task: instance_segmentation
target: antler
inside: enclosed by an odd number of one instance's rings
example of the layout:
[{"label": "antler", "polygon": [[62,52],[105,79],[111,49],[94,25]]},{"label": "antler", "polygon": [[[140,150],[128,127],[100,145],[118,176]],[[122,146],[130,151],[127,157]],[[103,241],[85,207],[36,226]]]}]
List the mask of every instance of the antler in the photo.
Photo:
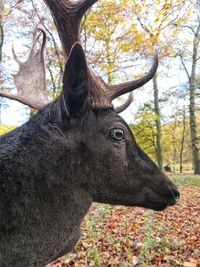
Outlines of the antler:
[{"label": "antler", "polygon": [[[15,94],[8,92],[0,91],[0,96],[8,98],[14,100],[16,100],[31,107],[38,109],[42,107],[48,103],[48,98],[46,84],[46,77],[44,59],[44,49],[46,42],[46,34],[43,29],[38,29],[41,31],[34,41],[30,50],[28,58],[25,62],[21,62],[18,58],[14,50],[14,47],[12,47],[13,56],[15,60],[19,66],[19,70],[17,74],[13,74],[14,82],[17,88],[17,93]],[[35,47],[41,35],[42,32],[43,38],[42,43],[40,48],[36,53]]]},{"label": "antler", "polygon": [[133,100],[133,96],[132,92],[130,93],[129,94],[129,95],[126,101],[121,105],[115,108],[115,112],[117,113],[121,113],[122,112],[129,107]]},{"label": "antler", "polygon": [[[99,0],[81,0],[74,2],[67,0],[44,0],[48,6],[51,11],[61,40],[62,46],[66,56],[67,57],[73,44],[80,41],[80,23],[82,18],[87,11],[92,5]],[[156,52],[154,58],[153,64],[149,72],[141,78],[134,81],[129,82],[116,85],[108,85],[96,76],[88,66],[88,72],[90,88],[90,96],[91,104],[93,109],[109,108],[113,106],[111,103],[113,99],[119,96],[132,91],[142,86],[152,79],[157,69],[158,65],[158,57]]]}]

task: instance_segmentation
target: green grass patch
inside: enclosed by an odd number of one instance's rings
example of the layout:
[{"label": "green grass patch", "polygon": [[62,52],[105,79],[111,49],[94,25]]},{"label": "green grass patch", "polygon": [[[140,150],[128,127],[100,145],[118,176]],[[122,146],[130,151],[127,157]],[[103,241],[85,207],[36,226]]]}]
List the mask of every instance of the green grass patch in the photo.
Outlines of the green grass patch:
[{"label": "green grass patch", "polygon": [[177,185],[196,185],[200,186],[200,175],[193,175],[183,176],[177,175],[179,176],[174,175],[176,176],[171,176],[170,179]]}]

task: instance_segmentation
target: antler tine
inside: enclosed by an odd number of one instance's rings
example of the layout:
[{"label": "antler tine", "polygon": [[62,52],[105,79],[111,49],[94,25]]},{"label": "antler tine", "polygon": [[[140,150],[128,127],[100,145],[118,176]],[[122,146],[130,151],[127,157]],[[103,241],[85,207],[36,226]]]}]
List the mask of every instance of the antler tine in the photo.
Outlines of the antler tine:
[{"label": "antler tine", "polygon": [[158,56],[157,51],[154,52],[153,63],[149,72],[142,77],[136,80],[116,85],[109,85],[107,86],[110,91],[110,97],[111,101],[117,97],[121,95],[125,94],[134,90],[142,86],[152,79],[156,72],[158,67]]},{"label": "antler tine", "polygon": [[119,114],[120,113],[122,112],[129,107],[133,100],[133,93],[131,93],[133,92],[129,93],[129,95],[126,101],[121,105],[115,108],[114,109],[115,112]]},{"label": "antler tine", "polygon": [[40,55],[41,59],[44,59],[44,49],[46,44],[46,40],[47,36],[46,38],[46,33],[42,28],[38,28],[38,30],[40,30],[43,36],[42,44],[39,53],[40,51]]},{"label": "antler tine", "polygon": [[32,100],[25,96],[18,94],[14,94],[9,92],[1,91],[0,92],[0,97],[2,97],[13,100],[17,101],[23,104],[27,105],[32,108],[39,109],[41,108],[48,103],[48,102],[43,101],[45,102],[41,103],[43,102],[37,103],[38,102],[34,103]]},{"label": "antler tine", "polygon": [[14,45],[12,43],[12,51],[13,57],[17,64],[19,65],[23,64],[22,63],[17,56],[14,49]]},{"label": "antler tine", "polygon": [[39,38],[41,34],[41,32],[34,41],[28,57],[25,62],[20,62],[17,57],[13,48],[13,56],[19,65],[18,73],[13,75],[14,82],[16,86],[17,90],[16,94],[9,92],[4,91],[0,91],[0,96],[5,97],[9,99],[16,100],[33,108],[37,109],[41,108],[49,102],[48,99],[46,84],[46,77],[44,59],[44,48],[46,40],[46,35],[44,31],[42,31],[43,35],[43,41],[41,47],[37,53],[34,53],[34,47]]},{"label": "antler tine", "polygon": [[[36,29],[40,31],[40,32],[35,39],[30,50],[29,55],[28,57],[31,58],[29,57],[34,57],[35,55],[35,54],[39,55],[40,59],[40,60],[44,60],[44,50],[46,43],[46,32],[41,28]],[[36,54],[35,52],[34,54],[34,51],[36,44],[38,41],[41,35],[42,33],[42,42],[41,46],[38,50]]]},{"label": "antler tine", "polygon": [[35,47],[36,44],[41,35],[41,31],[34,40],[29,53],[29,57],[33,56],[34,55],[34,51]]},{"label": "antler tine", "polygon": [[117,97],[119,97],[119,96],[132,91],[142,86],[152,79],[156,72],[158,67],[158,55],[156,50],[154,53],[153,62],[152,66],[148,73],[146,74],[142,77],[133,81],[128,82],[119,84],[117,85],[107,85],[108,89],[109,91],[110,89],[110,99],[111,101]]}]

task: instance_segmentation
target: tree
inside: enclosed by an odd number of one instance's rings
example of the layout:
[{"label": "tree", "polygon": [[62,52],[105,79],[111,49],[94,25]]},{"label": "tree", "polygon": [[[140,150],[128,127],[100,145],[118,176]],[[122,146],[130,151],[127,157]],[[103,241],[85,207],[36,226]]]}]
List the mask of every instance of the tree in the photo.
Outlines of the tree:
[{"label": "tree", "polygon": [[[158,48],[159,57],[162,59],[172,54],[172,47],[175,36],[179,30],[180,18],[181,14],[180,10],[185,6],[180,0],[167,1],[169,0],[161,1],[156,1],[153,6],[151,1],[133,1],[132,6],[131,4],[132,12],[130,12],[135,14],[136,20],[133,24],[132,29],[140,34],[136,37],[138,42],[137,46],[140,46],[141,51],[147,50],[149,47],[153,47],[157,46]],[[157,159],[159,168],[162,169],[163,167],[163,155],[161,141],[162,137],[161,124],[161,114],[159,100],[159,89],[157,77],[158,74],[153,77],[154,103],[154,110],[156,115],[155,120],[156,127]],[[146,35],[139,33],[139,27],[144,31]],[[169,28],[170,30],[170,37],[169,34]],[[168,35],[166,39],[166,34]],[[186,17],[186,14],[183,16]]]},{"label": "tree", "polygon": [[143,107],[140,107],[137,113],[134,118],[134,122],[135,123],[131,124],[131,128],[138,143],[147,154],[156,161],[158,162],[157,154],[157,150],[156,133],[156,127],[155,123],[156,119],[156,115],[152,106],[150,103],[145,103]]},{"label": "tree", "polygon": [[[200,174],[200,158],[199,141],[197,133],[196,109],[196,80],[197,64],[200,58],[199,47],[200,49],[200,5],[198,1],[196,4],[196,10],[195,8],[194,13],[196,16],[196,20],[195,18],[192,25],[183,25],[182,27],[188,30],[188,34],[190,31],[191,37],[190,36],[191,44],[191,51],[190,53],[185,55],[183,51],[179,51],[179,54],[182,65],[187,75],[188,80],[189,98],[189,103],[190,125],[190,132],[192,149],[193,165],[194,173],[196,174]],[[189,56],[191,61],[191,66],[189,70],[187,63],[187,60]]]},{"label": "tree", "polygon": [[[122,39],[123,31],[120,29],[125,26],[126,20],[124,17],[124,11],[128,4],[128,0],[125,0],[118,2],[115,0],[110,1],[98,2],[95,7],[91,9],[85,18],[82,23],[82,42],[84,45],[90,64],[94,69],[94,71],[108,81],[110,84],[122,78],[119,73],[122,68],[123,62],[120,61],[121,55],[123,51],[122,48],[124,42]],[[123,70],[128,66],[123,66]],[[98,67],[94,68],[98,65]]]},{"label": "tree", "polygon": [[179,170],[181,174],[183,171],[183,154],[185,141],[186,129],[186,114],[185,107],[184,105],[182,112],[181,111],[182,117],[182,134],[180,144],[180,155],[179,153],[180,161],[180,168]]},{"label": "tree", "polygon": [[2,60],[2,53],[3,43],[4,37],[3,22],[3,14],[4,4],[4,0],[0,0],[0,64]]}]

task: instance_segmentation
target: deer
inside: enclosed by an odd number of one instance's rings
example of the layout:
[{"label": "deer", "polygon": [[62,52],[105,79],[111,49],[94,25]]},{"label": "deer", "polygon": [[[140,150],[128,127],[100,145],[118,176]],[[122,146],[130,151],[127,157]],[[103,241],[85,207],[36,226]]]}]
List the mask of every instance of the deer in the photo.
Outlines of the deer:
[{"label": "deer", "polygon": [[[18,82],[18,92],[14,94],[0,91],[0,95],[9,98],[14,99],[39,110],[27,123],[0,137],[0,267],[43,266],[71,251],[81,236],[80,227],[82,221],[93,202],[106,203],[113,205],[138,206],[160,211],[177,203],[179,196],[179,190],[138,145],[128,125],[119,114],[132,102],[131,95],[121,107],[114,108],[112,101],[119,96],[129,93],[145,84],[153,78],[158,66],[158,56],[155,52],[151,69],[140,78],[135,80],[113,85],[105,83],[101,78],[97,77],[87,64],[85,54],[80,42],[80,25],[82,17],[97,0],[81,0],[77,1],[63,0],[44,0],[52,14],[59,34],[66,59],[61,94],[53,101],[49,102],[44,85],[38,94],[35,87],[29,83],[29,89],[22,90]],[[43,31],[43,44],[40,50],[36,53],[31,52],[29,58],[38,58],[38,64],[44,65],[43,59],[45,36]],[[19,61],[15,52],[14,57],[20,65],[19,71],[23,70],[23,63]],[[24,80],[31,79],[30,75]]]}]

